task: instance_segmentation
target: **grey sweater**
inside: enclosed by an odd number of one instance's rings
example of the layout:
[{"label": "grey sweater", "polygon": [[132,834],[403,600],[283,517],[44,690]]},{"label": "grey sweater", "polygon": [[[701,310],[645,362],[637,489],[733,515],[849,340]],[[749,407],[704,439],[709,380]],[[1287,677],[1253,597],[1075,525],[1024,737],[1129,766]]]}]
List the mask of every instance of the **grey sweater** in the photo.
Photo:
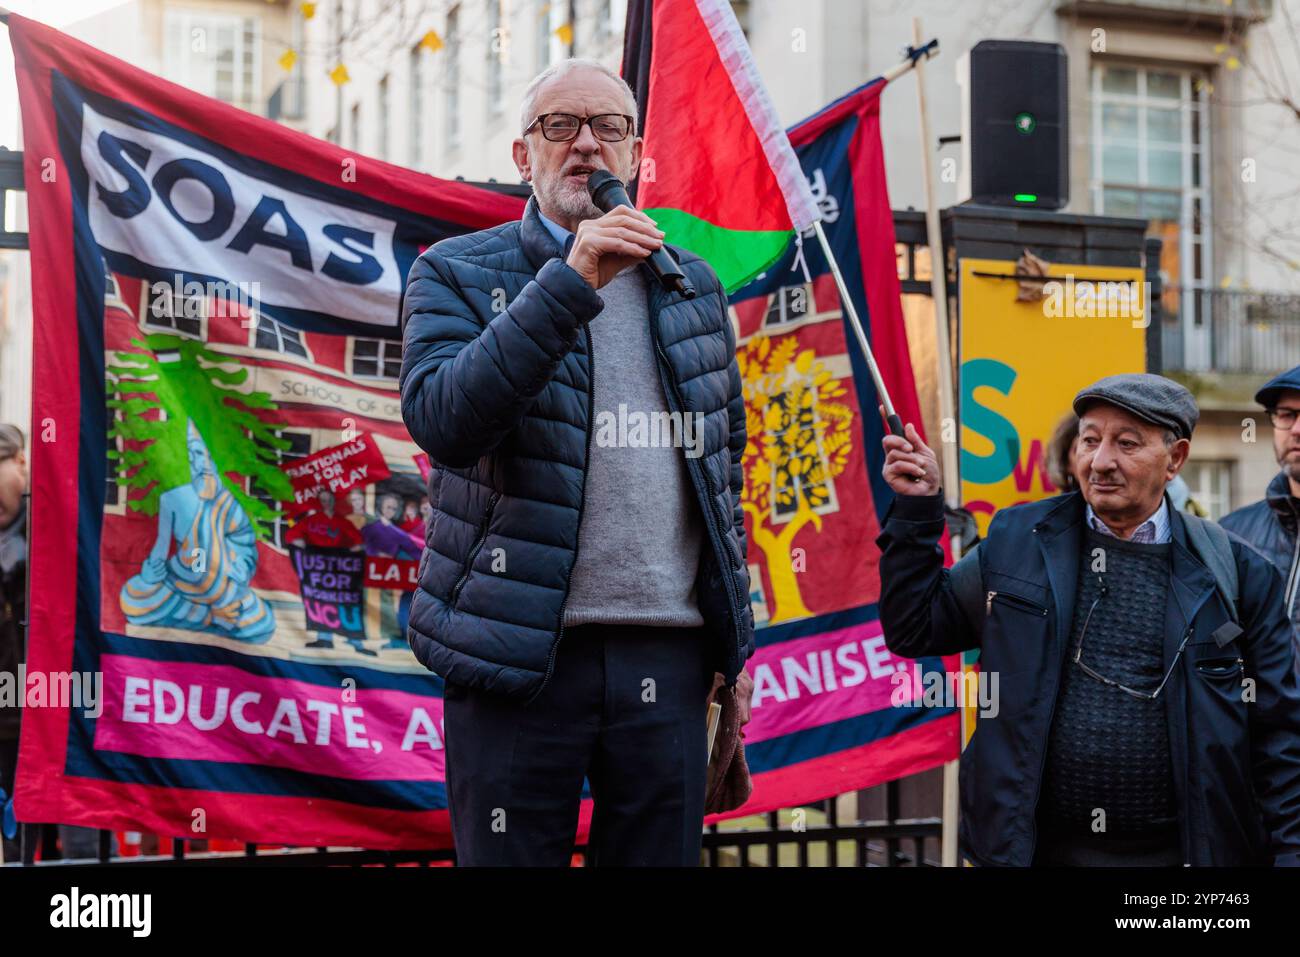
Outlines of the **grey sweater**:
[{"label": "grey sweater", "polygon": [[629,267],[597,291],[606,306],[591,322],[593,385],[592,431],[577,555],[563,621],[566,627],[596,622],[668,627],[703,626],[694,586],[705,531],[687,471],[686,456],[702,438],[692,421],[671,423],[651,335],[645,281],[639,268]]}]

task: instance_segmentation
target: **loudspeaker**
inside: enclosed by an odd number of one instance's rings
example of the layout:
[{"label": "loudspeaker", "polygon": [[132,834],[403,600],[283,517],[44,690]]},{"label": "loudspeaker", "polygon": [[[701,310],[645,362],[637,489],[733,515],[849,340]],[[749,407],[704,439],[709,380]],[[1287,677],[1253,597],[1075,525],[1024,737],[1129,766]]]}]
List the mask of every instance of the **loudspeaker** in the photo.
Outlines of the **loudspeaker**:
[{"label": "loudspeaker", "polygon": [[1069,202],[1069,182],[1067,90],[1067,58],[1063,47],[1054,43],[985,39],[966,52],[957,63],[957,81],[962,90],[962,159],[958,183],[958,201],[1001,206],[1060,209]]}]

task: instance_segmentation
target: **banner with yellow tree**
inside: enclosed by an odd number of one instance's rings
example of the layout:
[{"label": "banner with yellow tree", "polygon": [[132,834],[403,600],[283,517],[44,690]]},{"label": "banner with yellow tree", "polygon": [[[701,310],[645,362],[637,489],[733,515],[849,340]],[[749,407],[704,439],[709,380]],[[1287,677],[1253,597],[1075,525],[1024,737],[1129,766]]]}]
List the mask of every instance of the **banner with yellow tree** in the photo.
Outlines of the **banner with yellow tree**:
[{"label": "banner with yellow tree", "polygon": [[[739,368],[747,410],[747,444],[743,457],[744,485],[740,504],[745,516],[757,649],[748,666],[755,683],[752,720],[746,729],[746,755],[755,778],[754,795],[741,812],[758,812],[822,799],[931,768],[958,755],[957,709],[916,692],[944,676],[944,661],[899,659],[888,650],[877,613],[880,594],[878,535],[893,496],[881,477],[883,428],[874,386],[847,326],[834,280],[817,242],[806,236],[763,274],[731,295]],[[879,135],[879,96],[886,84],[877,80],[845,96],[788,132],[822,216],[822,223],[900,416],[922,427],[902,313],[893,230]]]}]

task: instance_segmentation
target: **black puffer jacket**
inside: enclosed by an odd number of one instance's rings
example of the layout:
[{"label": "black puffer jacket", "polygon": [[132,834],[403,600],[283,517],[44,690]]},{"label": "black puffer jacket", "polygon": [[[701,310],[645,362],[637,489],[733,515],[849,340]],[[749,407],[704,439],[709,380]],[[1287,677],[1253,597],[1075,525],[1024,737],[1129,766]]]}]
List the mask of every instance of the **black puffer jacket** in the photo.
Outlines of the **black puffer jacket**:
[{"label": "black puffer jacket", "polygon": [[[567,265],[530,198],[523,220],[437,243],[419,257],[408,276],[402,313],[404,346],[400,385],[404,424],[434,464],[428,488],[432,507],[407,637],[419,661],[455,683],[529,700],[541,692],[554,662],[576,549],[591,436],[593,375],[599,365],[586,324],[604,308],[598,293]],[[671,410],[702,417],[703,455],[685,459],[708,535],[695,585],[704,624],[716,639],[715,668],[732,684],[754,648],[741,495],[746,423],[733,331],[719,280],[705,261],[686,251],[667,246],[699,292],[689,301],[648,282],[649,316],[661,380]],[[493,570],[498,548],[507,556],[506,571]]]},{"label": "black puffer jacket", "polygon": [[1300,598],[1296,597],[1300,589],[1300,536],[1296,533],[1300,523],[1300,499],[1292,496],[1286,474],[1280,471],[1267,487],[1265,499],[1237,510],[1222,519],[1221,524],[1259,550],[1279,569],[1285,580],[1284,598],[1297,640],[1300,640]]}]

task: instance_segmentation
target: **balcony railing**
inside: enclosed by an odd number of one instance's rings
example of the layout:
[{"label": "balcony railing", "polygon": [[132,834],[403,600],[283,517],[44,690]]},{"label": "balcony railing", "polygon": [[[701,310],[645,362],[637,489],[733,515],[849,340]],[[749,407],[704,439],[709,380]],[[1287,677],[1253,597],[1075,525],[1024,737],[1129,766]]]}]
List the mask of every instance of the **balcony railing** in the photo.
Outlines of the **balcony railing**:
[{"label": "balcony railing", "polygon": [[1269,374],[1300,364],[1300,295],[1249,291],[1175,289],[1166,291],[1162,301],[1164,316],[1162,324],[1162,365],[1168,371]]}]

